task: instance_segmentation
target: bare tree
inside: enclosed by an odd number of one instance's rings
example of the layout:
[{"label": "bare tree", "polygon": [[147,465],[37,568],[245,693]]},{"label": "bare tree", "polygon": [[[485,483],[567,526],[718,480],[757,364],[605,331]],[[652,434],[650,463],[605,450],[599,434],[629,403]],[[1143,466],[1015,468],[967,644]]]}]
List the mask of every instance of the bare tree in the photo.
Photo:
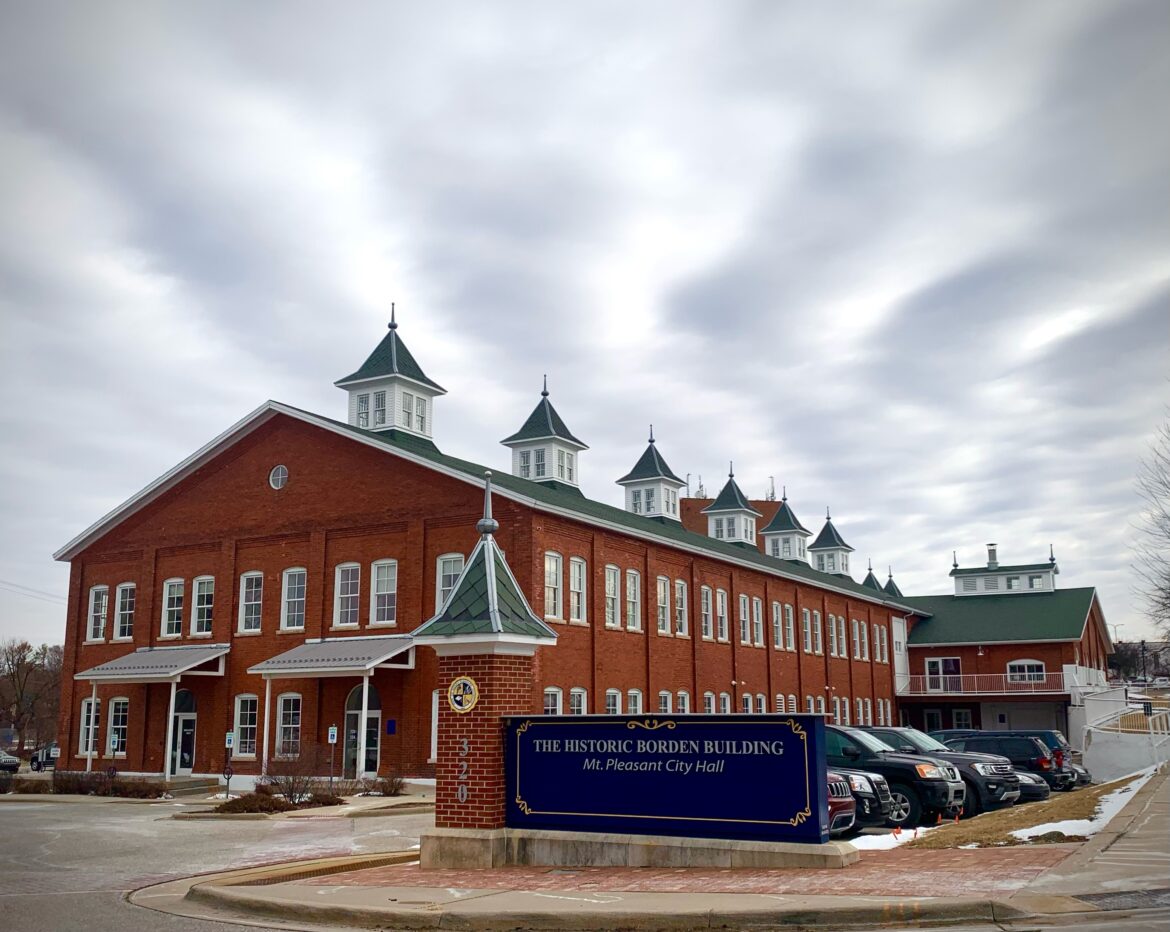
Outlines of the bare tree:
[{"label": "bare tree", "polygon": [[55,735],[63,651],[61,647],[44,645],[35,648],[26,640],[8,639],[0,645],[0,724],[12,727],[17,733],[19,748],[23,749],[30,730],[34,732],[38,742],[49,740]]},{"label": "bare tree", "polygon": [[1170,421],[1159,428],[1150,451],[1143,460],[1139,469],[1137,485],[1139,493],[1146,503],[1141,524],[1137,564],[1140,578],[1139,589],[1147,608],[1163,638],[1170,638]]}]

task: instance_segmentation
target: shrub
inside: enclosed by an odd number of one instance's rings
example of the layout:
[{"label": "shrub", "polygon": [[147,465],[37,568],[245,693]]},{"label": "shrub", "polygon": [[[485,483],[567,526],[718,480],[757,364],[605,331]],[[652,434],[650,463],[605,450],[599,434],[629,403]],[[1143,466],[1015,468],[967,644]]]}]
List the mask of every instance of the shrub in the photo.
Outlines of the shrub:
[{"label": "shrub", "polygon": [[403,795],[405,788],[405,780],[399,774],[391,774],[387,776],[378,778],[372,782],[371,792],[377,793],[385,797],[398,796]]},{"label": "shrub", "polygon": [[254,790],[254,794],[264,796],[271,796],[275,793],[272,785],[268,783],[262,783],[258,782],[255,786]]},{"label": "shrub", "polygon": [[216,807],[214,811],[218,813],[276,813],[290,811],[299,808],[287,800],[268,793],[250,793],[227,801]]},{"label": "shrub", "polygon": [[7,772],[0,772],[0,794],[5,794],[13,791],[13,785],[15,781],[14,776]]},{"label": "shrub", "polygon": [[82,772],[54,770],[52,781],[52,792],[57,794],[108,795],[108,785],[110,781],[106,774],[102,772]]},{"label": "shrub", "polygon": [[42,780],[34,780],[17,777],[11,781],[11,792],[27,794],[49,794],[53,792],[53,788],[50,782]]},{"label": "shrub", "polygon": [[314,792],[307,803],[306,807],[314,807],[335,806],[344,804],[344,800],[340,796],[332,795],[327,792]]},{"label": "shrub", "polygon": [[105,772],[87,772],[54,771],[52,784],[42,781],[22,781],[30,785],[44,786],[46,789],[25,789],[21,792],[50,792],[60,794],[73,794],[143,799],[163,798],[169,793],[164,783],[140,779],[109,777]]},{"label": "shrub", "polygon": [[165,784],[142,779],[115,778],[109,785],[109,795],[123,798],[146,799],[156,799],[168,796],[168,790]]},{"label": "shrub", "polygon": [[262,781],[271,787],[270,791],[284,796],[286,800],[295,803],[307,802],[316,792],[327,792],[327,781],[317,776],[317,770],[309,754],[304,754],[294,759],[277,759],[269,761],[269,769]]}]

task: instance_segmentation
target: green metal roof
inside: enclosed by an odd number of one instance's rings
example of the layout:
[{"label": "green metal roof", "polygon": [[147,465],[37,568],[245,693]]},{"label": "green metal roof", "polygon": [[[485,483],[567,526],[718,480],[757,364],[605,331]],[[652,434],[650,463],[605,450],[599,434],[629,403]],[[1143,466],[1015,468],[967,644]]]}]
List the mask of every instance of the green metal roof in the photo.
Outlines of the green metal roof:
[{"label": "green metal roof", "polygon": [[872,568],[870,568],[865,578],[862,582],[863,587],[864,586],[880,592],[884,591],[881,584],[873,573]]},{"label": "green metal roof", "polygon": [[745,511],[757,516],[763,515],[751,505],[741,491],[731,473],[727,482],[713,502],[701,511],[702,514],[736,511]]},{"label": "green metal roof", "polygon": [[678,478],[671,470],[657,450],[655,442],[651,440],[646,449],[633,468],[628,474],[616,482],[620,484],[642,480],[665,479],[684,485],[684,481]]},{"label": "green metal roof", "polygon": [[853,548],[846,544],[832,523],[831,519],[827,518],[825,524],[813,544],[809,546],[808,550],[844,549],[852,552]]},{"label": "green metal roof", "polygon": [[910,645],[964,644],[1021,641],[1058,641],[1077,640],[1081,637],[1095,594],[1095,588],[1090,587],[1017,595],[956,596],[950,595],[903,598],[905,604],[933,616],[915,624],[909,638]]},{"label": "green metal roof", "polygon": [[540,400],[519,431],[501,441],[504,444],[508,444],[550,438],[565,440],[583,449],[589,448],[571,433],[548,399],[548,393],[545,389]]},{"label": "green metal roof", "polygon": [[891,572],[883,589],[887,594],[897,599],[904,599],[904,595],[894,580]]},{"label": "green metal roof", "polygon": [[1021,573],[1029,572],[1050,571],[1056,568],[1054,563],[1040,563],[1042,564],[1019,565],[1000,565],[995,567],[957,568],[952,569],[949,575],[952,577],[959,576],[996,574],[1016,572]]},{"label": "green metal roof", "polygon": [[392,322],[387,334],[358,370],[334,383],[337,386],[342,387],[353,382],[392,376],[400,376],[428,386],[437,392],[445,394],[446,390],[426,376],[397,333],[397,324]]},{"label": "green metal roof", "polygon": [[785,497],[772,519],[761,531],[762,534],[793,532],[799,532],[809,536],[810,532],[801,525],[788,504]]}]

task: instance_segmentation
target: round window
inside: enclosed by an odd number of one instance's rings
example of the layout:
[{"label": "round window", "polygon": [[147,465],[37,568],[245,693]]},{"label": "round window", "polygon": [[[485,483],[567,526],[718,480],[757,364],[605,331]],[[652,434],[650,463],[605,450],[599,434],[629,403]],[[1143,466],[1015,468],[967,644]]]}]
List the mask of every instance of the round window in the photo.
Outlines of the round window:
[{"label": "round window", "polygon": [[287,484],[288,478],[288,469],[283,465],[277,465],[270,470],[269,479],[269,483],[272,488],[278,490],[282,489]]}]

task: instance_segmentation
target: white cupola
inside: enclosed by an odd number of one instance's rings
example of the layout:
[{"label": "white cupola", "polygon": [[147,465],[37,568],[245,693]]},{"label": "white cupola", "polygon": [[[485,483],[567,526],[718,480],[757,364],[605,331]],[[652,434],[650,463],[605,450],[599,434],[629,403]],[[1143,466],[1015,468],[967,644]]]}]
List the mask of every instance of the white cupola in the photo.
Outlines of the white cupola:
[{"label": "white cupola", "polygon": [[546,375],[540,401],[519,431],[500,442],[512,450],[512,474],[518,477],[555,486],[559,485],[575,489],[579,487],[578,453],[589,448],[573,436],[550,403]]},{"label": "white cupola", "polygon": [[849,554],[854,550],[845,542],[832,523],[829,509],[826,507],[826,521],[816,539],[808,549],[814,568],[820,571],[838,575],[849,575]]},{"label": "white cupola", "polygon": [[756,520],[763,515],[751,505],[734,480],[733,464],[729,464],[729,479],[712,504],[703,509],[701,513],[708,516],[708,535],[713,538],[723,540],[756,549]]},{"label": "white cupola", "polygon": [[673,473],[657,449],[651,424],[648,446],[631,471],[616,482],[625,488],[625,510],[662,521],[669,520],[679,522],[679,491],[687,484]]},{"label": "white cupola", "polygon": [[772,519],[760,532],[764,540],[766,554],[782,559],[797,560],[807,562],[806,545],[807,539],[812,534],[801,525],[788,503],[785,486],[780,506]]},{"label": "white cupola", "polygon": [[425,375],[398,334],[393,303],[392,315],[387,334],[358,370],[334,383],[348,393],[348,423],[353,426],[374,431],[394,431],[430,440],[433,433],[433,401],[437,396],[446,394],[446,390]]}]

